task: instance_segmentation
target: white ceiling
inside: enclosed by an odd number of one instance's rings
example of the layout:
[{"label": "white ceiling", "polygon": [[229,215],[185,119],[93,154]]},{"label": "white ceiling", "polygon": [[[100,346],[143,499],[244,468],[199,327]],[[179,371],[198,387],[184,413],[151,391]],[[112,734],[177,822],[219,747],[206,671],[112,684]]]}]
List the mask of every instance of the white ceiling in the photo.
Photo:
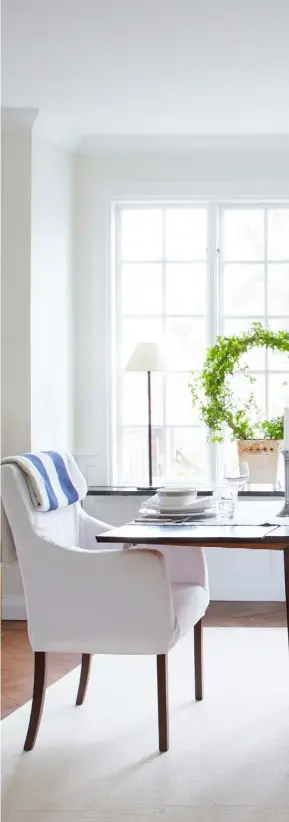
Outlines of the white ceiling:
[{"label": "white ceiling", "polygon": [[289,0],[46,0],[2,0],[3,36],[2,70],[3,106],[39,109],[42,125],[61,139],[81,140],[84,135],[193,135],[289,135]]}]

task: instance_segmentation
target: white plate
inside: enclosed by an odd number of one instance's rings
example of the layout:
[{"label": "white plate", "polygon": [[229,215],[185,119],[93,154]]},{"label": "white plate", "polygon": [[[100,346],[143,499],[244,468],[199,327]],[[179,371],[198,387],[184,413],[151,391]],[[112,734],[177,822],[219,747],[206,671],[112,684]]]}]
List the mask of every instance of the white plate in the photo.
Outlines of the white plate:
[{"label": "white plate", "polygon": [[164,522],[172,520],[178,521],[182,521],[187,519],[188,517],[193,520],[200,520],[212,517],[216,517],[216,512],[212,509],[204,509],[204,510],[188,514],[183,512],[174,513],[170,512],[170,518],[168,512],[164,512],[160,513],[155,511],[150,511],[140,510],[139,517],[136,521],[137,521],[141,518],[142,521],[149,521]]},{"label": "white plate", "polygon": [[168,507],[161,502],[158,502],[157,497],[153,497],[147,501],[142,507],[144,509],[156,511],[158,513],[182,514],[183,515],[194,513],[199,513],[211,507],[213,503],[213,495],[206,497],[201,497],[191,501],[190,504],[183,505],[179,503],[179,500],[169,507]]}]

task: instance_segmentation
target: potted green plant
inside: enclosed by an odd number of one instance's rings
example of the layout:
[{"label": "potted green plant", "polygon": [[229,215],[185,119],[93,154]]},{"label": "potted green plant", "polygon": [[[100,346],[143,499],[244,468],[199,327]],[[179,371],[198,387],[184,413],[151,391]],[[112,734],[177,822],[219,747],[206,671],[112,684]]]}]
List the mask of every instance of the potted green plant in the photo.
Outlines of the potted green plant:
[{"label": "potted green plant", "polygon": [[202,371],[190,386],[193,404],[198,406],[201,419],[209,429],[211,441],[222,442],[229,430],[233,439],[237,441],[239,460],[249,464],[250,482],[271,483],[275,486],[277,478],[277,468],[280,444],[283,438],[283,418],[254,422],[256,403],[253,389],[243,407],[239,407],[233,393],[230,381],[237,368],[253,385],[255,380],[249,372],[248,366],[240,364],[243,357],[252,347],[264,347],[284,352],[289,354],[289,332],[282,330],[277,332],[264,328],[260,322],[255,322],[249,330],[239,335],[218,337],[216,344],[208,348]]},{"label": "potted green plant", "polygon": [[[253,483],[272,483],[275,489],[277,482],[277,475],[280,446],[284,436],[284,420],[282,416],[261,422],[259,427],[256,426],[254,438],[244,439],[238,439],[237,443],[239,460],[240,464],[246,462],[249,468],[249,480]],[[260,432],[264,436],[257,437]]]}]

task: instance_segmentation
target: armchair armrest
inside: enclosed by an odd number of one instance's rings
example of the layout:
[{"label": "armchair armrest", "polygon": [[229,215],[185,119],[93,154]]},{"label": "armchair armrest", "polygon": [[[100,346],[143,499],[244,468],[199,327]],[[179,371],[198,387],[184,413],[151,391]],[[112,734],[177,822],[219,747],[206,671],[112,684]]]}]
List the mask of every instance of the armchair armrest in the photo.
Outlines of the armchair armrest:
[{"label": "armchair armrest", "polygon": [[[94,550],[98,547],[100,551],[102,548],[102,543],[96,543],[96,537],[104,533],[112,528],[112,525],[99,520],[91,516],[80,506],[79,511],[79,532],[80,548],[88,550]],[[106,550],[110,547],[106,544],[105,546]]]},{"label": "armchair armrest", "polygon": [[[29,608],[29,631],[33,650],[60,650],[85,652],[154,654],[166,652],[174,630],[175,620],[172,594],[165,559],[162,553],[156,550],[142,548],[131,551],[116,548],[90,551],[76,548],[65,548],[42,541],[46,543],[37,571],[38,583],[34,588],[33,607]],[[31,604],[33,597],[27,596]]]}]

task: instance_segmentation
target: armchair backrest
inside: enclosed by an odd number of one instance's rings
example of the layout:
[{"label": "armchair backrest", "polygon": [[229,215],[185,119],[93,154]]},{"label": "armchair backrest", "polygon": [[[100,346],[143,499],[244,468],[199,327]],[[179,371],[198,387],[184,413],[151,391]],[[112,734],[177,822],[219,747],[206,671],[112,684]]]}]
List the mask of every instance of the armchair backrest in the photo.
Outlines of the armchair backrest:
[{"label": "armchair backrest", "polygon": [[64,546],[79,545],[79,503],[48,512],[38,512],[31,500],[25,477],[19,467],[14,464],[2,465],[1,472],[1,491],[3,503],[14,540],[20,567],[24,558],[28,557],[33,544],[33,537],[38,536]]},{"label": "armchair backrest", "polygon": [[80,502],[49,512],[38,512],[32,504],[25,477],[19,467],[15,464],[6,464],[1,467],[1,492],[3,504],[13,537],[22,578],[29,621],[29,616],[33,617],[35,600],[39,601],[39,586],[42,575],[43,559],[49,543],[53,543],[67,547],[79,545],[79,520]]}]

